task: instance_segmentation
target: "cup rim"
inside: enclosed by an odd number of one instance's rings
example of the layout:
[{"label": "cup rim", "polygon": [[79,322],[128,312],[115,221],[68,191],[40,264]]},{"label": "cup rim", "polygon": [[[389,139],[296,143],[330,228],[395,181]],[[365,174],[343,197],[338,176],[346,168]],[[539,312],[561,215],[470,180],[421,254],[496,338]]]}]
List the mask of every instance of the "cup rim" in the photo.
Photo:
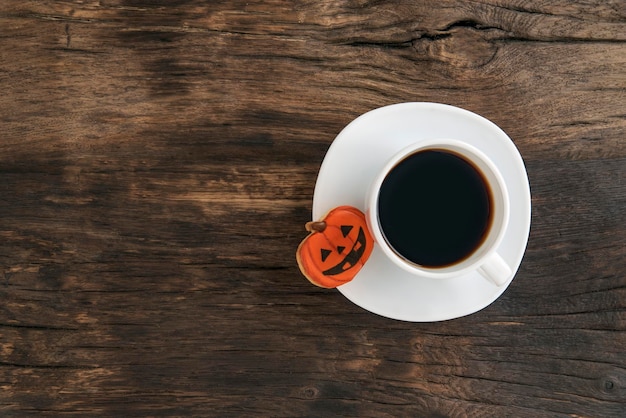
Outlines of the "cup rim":
[{"label": "cup rim", "polygon": [[[510,211],[508,190],[501,174],[493,162],[479,149],[465,142],[456,139],[438,138],[414,143],[404,148],[392,156],[376,176],[367,194],[365,205],[368,226],[376,242],[388,258],[392,260],[395,264],[411,273],[424,277],[444,279],[460,276],[477,269],[497,250],[504,236],[509,219]],[[459,154],[477,166],[482,171],[487,168],[488,173],[483,173],[486,177],[493,194],[494,201],[499,201],[498,205],[494,204],[498,211],[494,216],[488,235],[469,257],[449,266],[437,267],[424,267],[410,261],[400,255],[388,244],[380,227],[378,216],[378,208],[379,190],[388,173],[401,161],[413,154],[430,149],[446,150]],[[500,222],[495,226],[496,216]]]}]

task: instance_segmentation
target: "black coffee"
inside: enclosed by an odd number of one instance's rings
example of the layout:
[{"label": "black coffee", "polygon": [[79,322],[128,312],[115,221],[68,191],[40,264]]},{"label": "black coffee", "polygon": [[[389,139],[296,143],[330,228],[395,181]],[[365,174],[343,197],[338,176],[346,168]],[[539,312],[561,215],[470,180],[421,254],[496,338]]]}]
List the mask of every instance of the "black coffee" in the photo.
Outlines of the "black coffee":
[{"label": "black coffee", "polygon": [[378,205],[380,226],[386,240],[396,253],[413,263],[426,267],[445,267],[461,261],[469,256],[481,245],[490,227],[492,215],[492,195],[484,177],[475,166],[460,156],[449,151],[437,150],[424,150],[411,155],[400,162],[392,169],[383,182],[380,190]]}]

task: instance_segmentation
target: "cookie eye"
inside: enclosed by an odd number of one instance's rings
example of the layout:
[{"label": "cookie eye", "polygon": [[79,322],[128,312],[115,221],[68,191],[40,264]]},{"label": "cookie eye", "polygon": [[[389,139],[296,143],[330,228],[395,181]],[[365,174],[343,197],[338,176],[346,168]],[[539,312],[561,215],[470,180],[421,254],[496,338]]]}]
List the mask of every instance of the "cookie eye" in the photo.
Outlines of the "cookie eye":
[{"label": "cookie eye", "polygon": [[331,250],[321,248],[321,258],[322,262],[324,262],[332,252]]},{"label": "cookie eye", "polygon": [[351,225],[342,225],[340,228],[344,238],[347,237],[347,236],[352,229],[354,227]]}]

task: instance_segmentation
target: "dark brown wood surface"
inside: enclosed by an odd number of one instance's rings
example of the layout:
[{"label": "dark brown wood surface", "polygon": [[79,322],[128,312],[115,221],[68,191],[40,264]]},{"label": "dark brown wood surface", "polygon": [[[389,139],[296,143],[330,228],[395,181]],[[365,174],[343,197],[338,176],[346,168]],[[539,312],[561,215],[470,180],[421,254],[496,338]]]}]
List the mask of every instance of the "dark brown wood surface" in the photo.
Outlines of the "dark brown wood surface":
[{"label": "dark brown wood surface", "polygon": [[[419,416],[622,417],[626,414],[626,5],[623,0],[465,0],[170,1],[126,0],[46,1],[3,0],[0,4],[0,416],[341,416],[386,417]],[[527,251],[517,277],[501,298],[484,310],[464,318],[438,323],[410,323],[381,318],[354,305],[335,290],[316,289],[300,275],[293,255],[310,218],[313,189],[320,164],[335,135],[357,115],[379,106],[406,101],[439,101],[472,110],[494,121],[513,138],[527,165],[532,192],[532,227]]]}]

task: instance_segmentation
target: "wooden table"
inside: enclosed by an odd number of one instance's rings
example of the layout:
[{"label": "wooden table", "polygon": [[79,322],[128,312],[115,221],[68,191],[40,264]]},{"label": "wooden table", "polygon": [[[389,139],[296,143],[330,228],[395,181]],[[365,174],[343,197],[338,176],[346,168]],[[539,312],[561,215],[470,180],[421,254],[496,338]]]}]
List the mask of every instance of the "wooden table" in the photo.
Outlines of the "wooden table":
[{"label": "wooden table", "polygon": [[[28,1],[6,0],[0,4],[0,413],[1,417],[44,416],[334,416],[385,417],[420,416],[626,417],[626,4],[623,0],[551,1],[480,0],[156,1],[138,0]],[[447,322],[409,323],[379,317],[352,304],[337,291],[314,288],[300,274],[293,255],[311,215],[313,189],[320,164],[335,135],[357,115],[386,104],[410,101],[443,102],[474,111],[497,123],[511,136],[525,160],[532,190],[532,227],[527,251],[516,278],[500,299],[476,314]]]}]

